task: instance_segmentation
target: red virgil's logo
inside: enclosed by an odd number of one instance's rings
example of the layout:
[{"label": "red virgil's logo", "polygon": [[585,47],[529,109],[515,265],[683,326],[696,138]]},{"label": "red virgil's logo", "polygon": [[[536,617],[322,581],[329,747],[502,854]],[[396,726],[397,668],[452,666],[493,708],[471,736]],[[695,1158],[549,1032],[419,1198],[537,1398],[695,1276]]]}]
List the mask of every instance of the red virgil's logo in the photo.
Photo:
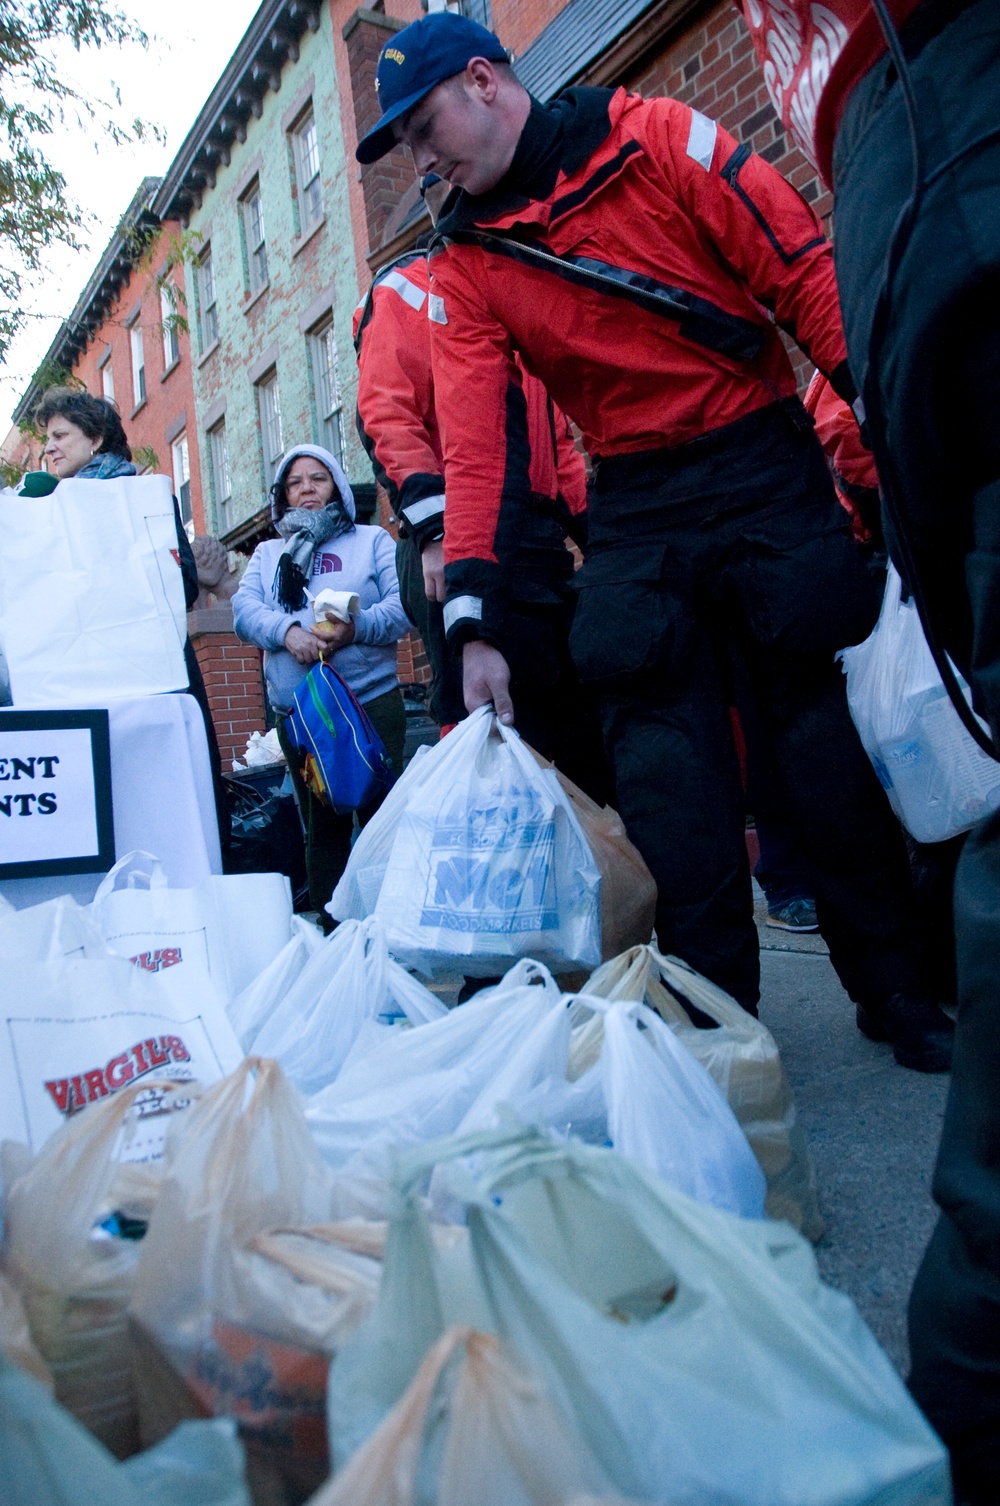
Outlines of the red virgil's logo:
[{"label": "red virgil's logo", "polygon": [[108,1061],[105,1065],[74,1076],[46,1081],[44,1085],[60,1113],[69,1116],[89,1103],[110,1095],[168,1063],[190,1062],[191,1056],[181,1037],[167,1035],[142,1040]]},{"label": "red virgil's logo", "polygon": [[137,954],[128,959],[137,967],[148,972],[158,972],[162,970],[179,964],[183,961],[181,949],[177,947],[167,947]]}]

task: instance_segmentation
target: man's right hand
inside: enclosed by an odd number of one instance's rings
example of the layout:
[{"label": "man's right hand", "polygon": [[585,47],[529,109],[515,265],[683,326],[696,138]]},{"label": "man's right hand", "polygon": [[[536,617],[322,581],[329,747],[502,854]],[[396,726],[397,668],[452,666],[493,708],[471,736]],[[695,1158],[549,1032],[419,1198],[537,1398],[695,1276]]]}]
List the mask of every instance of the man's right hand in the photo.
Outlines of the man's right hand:
[{"label": "man's right hand", "polygon": [[482,640],[472,640],[463,646],[463,686],[465,706],[470,713],[485,704],[492,703],[498,720],[508,726],[514,724],[514,708],[509,692],[510,672],[506,661],[499,651]]},{"label": "man's right hand", "polygon": [[421,554],[421,559],[425,594],[428,601],[444,603],[445,597],[443,540],[434,540],[426,545]]},{"label": "man's right hand", "polygon": [[294,623],[287,631],[284,641],[284,647],[298,663],[308,666],[318,662],[323,644],[320,640],[309,631]]}]

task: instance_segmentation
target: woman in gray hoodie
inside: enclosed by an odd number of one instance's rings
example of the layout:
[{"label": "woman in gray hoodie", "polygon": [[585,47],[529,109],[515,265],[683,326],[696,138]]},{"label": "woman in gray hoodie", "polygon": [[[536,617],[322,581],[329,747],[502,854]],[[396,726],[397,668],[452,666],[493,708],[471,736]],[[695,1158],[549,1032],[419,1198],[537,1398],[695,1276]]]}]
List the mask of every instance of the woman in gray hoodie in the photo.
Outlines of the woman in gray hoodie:
[{"label": "woman in gray hoodie", "polygon": [[[395,773],[401,772],[405,729],[405,712],[396,674],[396,644],[410,626],[400,601],[393,540],[382,527],[357,524],[353,493],[337,458],[319,445],[295,445],[281,459],[272,489],[272,519],[280,538],[261,543],[254,552],[233,601],[235,631],[245,641],[264,649],[264,670],[270,704],[277,715],[278,736],[287,758],[303,821],[311,903],[326,924],[325,906],[344,869],[350,851],[353,817],[336,813],[316,800],[302,780],[283,730],[294,694],[321,653],[358,697],[385,745]],[[328,588],[357,593],[361,607],[351,622],[335,624],[333,636],[317,634],[308,597]],[[374,814],[375,805],[361,813],[362,822]]]}]

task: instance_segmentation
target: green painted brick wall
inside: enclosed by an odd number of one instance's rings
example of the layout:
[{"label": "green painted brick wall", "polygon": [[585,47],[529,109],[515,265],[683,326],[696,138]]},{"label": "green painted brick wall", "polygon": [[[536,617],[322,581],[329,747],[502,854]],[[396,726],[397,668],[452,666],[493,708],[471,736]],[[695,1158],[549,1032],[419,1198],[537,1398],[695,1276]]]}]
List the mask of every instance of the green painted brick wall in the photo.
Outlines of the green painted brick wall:
[{"label": "green painted brick wall", "polygon": [[[230,163],[219,166],[214,186],[208,187],[188,226],[211,248],[215,279],[218,342],[206,349],[205,320],[194,266],[187,269],[188,305],[192,331],[196,425],[204,482],[206,520],[212,532],[224,535],[254,514],[266,502],[257,383],[264,367],[276,371],[284,448],[300,442],[323,442],[316,412],[316,383],[308,346],[308,331],[332,311],[341,401],[341,429],[345,468],[351,481],[371,482],[371,470],[355,432],[356,370],[351,334],[352,315],[359,296],[349,203],[347,163],[343,144],[330,10],[323,5],[318,32],[302,34],[299,59],[283,64],[279,90],[266,93],[260,119],[249,118],[245,143],[233,142]],[[303,237],[292,132],[311,103],[316,122],[324,211],[319,227]],[[245,233],[242,226],[241,198],[254,177],[260,186],[269,282],[256,298],[250,294]],[[207,432],[222,417],[225,424],[231,479],[231,500],[221,506]]]}]

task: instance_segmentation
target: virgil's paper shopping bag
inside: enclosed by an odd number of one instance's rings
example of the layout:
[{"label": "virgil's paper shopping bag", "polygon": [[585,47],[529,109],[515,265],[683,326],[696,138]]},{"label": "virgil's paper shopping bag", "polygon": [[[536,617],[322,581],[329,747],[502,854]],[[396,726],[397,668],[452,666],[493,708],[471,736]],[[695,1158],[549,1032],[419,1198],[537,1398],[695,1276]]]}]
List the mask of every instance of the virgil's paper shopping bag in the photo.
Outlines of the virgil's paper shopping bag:
[{"label": "virgil's paper shopping bag", "polygon": [[168,478],[157,475],[106,480],[64,480],[48,497],[28,499],[7,490],[0,492],[0,638],[6,657],[15,708],[92,704],[187,688],[183,651],[186,632],[184,592],[178,553],[174,507]]},{"label": "virgil's paper shopping bag", "polygon": [[81,1109],[141,1083],[149,1084],[140,1106],[145,1134],[134,1141],[135,1156],[155,1160],[161,1152],[165,1128],[160,1089],[161,1080],[196,1081],[206,1086],[229,1074],[243,1058],[218,992],[205,968],[171,968],[153,975],[123,959],[83,960],[61,958],[47,962],[12,960],[4,962],[4,984],[0,1008],[0,1138],[21,1141],[37,1153],[54,1132]]}]

